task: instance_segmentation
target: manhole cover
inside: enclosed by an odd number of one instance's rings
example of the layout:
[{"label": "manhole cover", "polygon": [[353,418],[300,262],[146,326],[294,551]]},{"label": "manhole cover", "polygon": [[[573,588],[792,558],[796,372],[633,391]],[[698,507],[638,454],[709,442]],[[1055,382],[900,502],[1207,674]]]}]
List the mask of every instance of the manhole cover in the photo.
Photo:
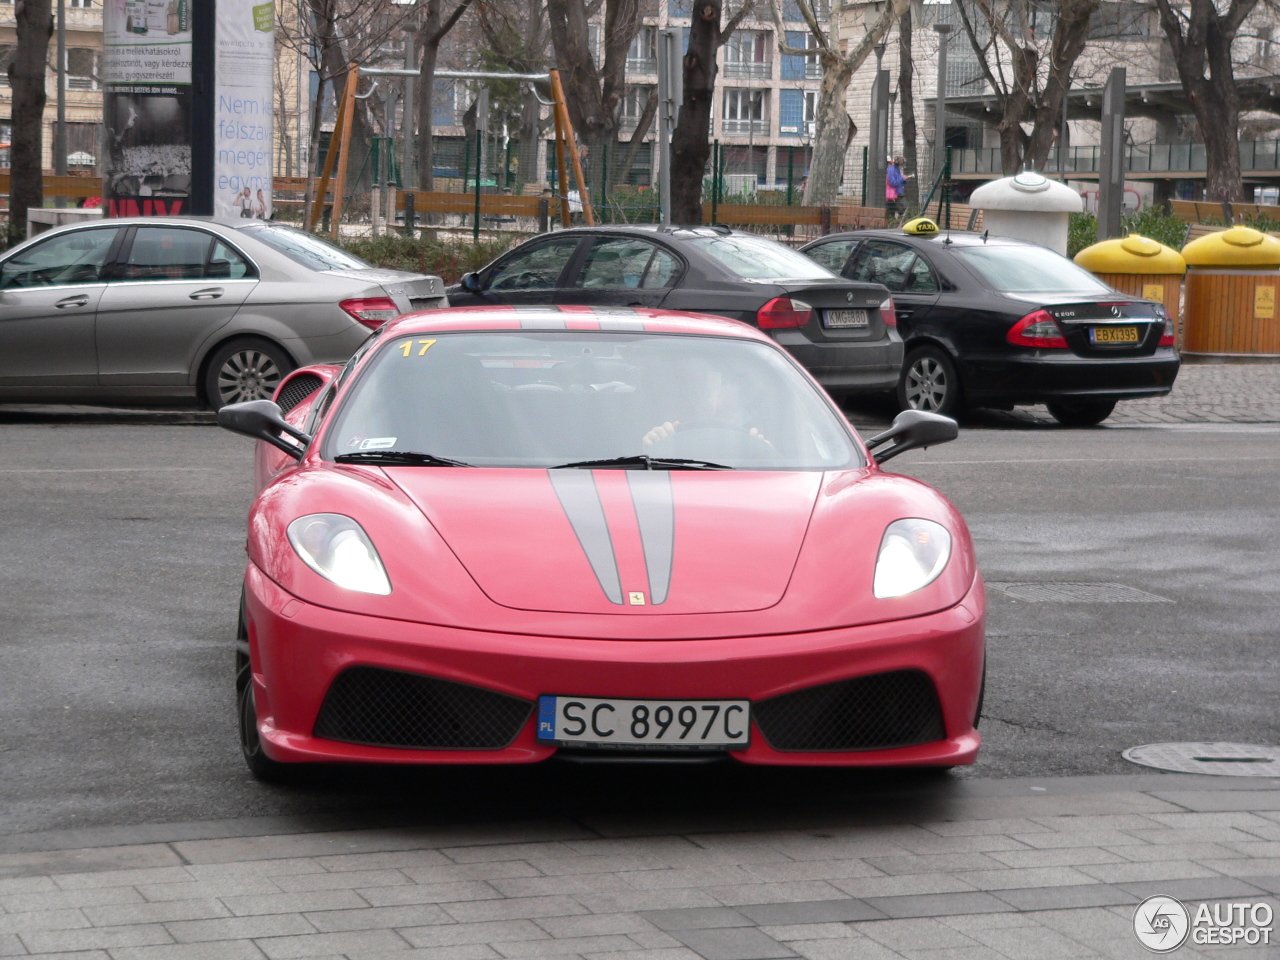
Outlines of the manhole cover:
[{"label": "manhole cover", "polygon": [[1119,583],[1095,582],[988,582],[986,586],[1016,600],[1032,602],[1119,603],[1172,603],[1172,600]]},{"label": "manhole cover", "polygon": [[1133,763],[1175,772],[1244,777],[1280,777],[1280,746],[1219,742],[1152,743],[1123,750],[1122,756]]}]

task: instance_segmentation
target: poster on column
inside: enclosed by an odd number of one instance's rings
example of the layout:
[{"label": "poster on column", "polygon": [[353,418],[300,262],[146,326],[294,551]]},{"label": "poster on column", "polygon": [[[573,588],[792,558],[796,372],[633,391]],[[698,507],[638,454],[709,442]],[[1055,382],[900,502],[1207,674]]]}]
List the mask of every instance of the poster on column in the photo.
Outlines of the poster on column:
[{"label": "poster on column", "polygon": [[274,47],[274,3],[249,0],[218,0],[216,16],[216,58],[214,98],[214,214],[219,216],[270,219],[272,211],[272,103]]},{"label": "poster on column", "polygon": [[190,0],[107,0],[103,10],[104,54],[103,63],[105,148],[103,193],[109,216],[176,215],[182,212],[191,190],[191,86],[192,44]]}]

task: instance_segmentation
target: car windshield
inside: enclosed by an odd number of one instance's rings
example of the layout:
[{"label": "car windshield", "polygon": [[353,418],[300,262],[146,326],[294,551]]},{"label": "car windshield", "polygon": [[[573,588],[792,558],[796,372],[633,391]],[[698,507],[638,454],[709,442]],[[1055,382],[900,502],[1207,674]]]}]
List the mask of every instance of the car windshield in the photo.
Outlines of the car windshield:
[{"label": "car windshield", "polygon": [[253,238],[271,247],[302,266],[318,271],[326,271],[344,269],[366,269],[370,267],[368,263],[313,235],[289,226],[265,224],[244,228]]},{"label": "car windshield", "polygon": [[726,236],[699,236],[690,241],[693,246],[709,255],[740,278],[761,280],[784,279],[836,279],[836,275],[807,256],[769,239],[737,234]]},{"label": "car windshield", "polygon": [[1015,246],[1008,245],[975,246],[956,249],[958,253],[997,291],[1012,294],[1072,294],[1091,295],[1110,292],[1110,288],[1073,262],[1049,249],[1028,244]]},{"label": "car windshield", "polygon": [[615,466],[648,469],[828,470],[865,465],[844,423],[784,354],[768,345],[730,338],[636,333],[493,331],[389,338],[356,380],[325,439],[324,455],[332,459],[394,462],[432,464],[421,456],[473,466],[545,468],[623,459]]}]

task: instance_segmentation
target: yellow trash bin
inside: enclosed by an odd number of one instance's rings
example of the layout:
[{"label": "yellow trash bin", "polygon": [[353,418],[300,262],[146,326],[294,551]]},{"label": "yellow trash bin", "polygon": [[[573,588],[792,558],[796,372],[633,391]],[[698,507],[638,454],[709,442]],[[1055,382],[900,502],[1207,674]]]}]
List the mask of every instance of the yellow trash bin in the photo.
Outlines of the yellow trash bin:
[{"label": "yellow trash bin", "polygon": [[1277,289],[1280,285],[1280,240],[1248,227],[1238,226],[1200,237],[1185,246],[1182,253],[1187,265],[1186,286],[1186,319],[1183,346],[1188,355],[1227,357],[1236,356],[1280,356],[1280,316],[1277,312]]},{"label": "yellow trash bin", "polygon": [[1177,251],[1154,240],[1134,233],[1125,238],[1102,241],[1081,250],[1073,260],[1119,291],[1163,304],[1167,315],[1174,323],[1181,344],[1182,326],[1180,305],[1183,275],[1186,271],[1186,262]]}]

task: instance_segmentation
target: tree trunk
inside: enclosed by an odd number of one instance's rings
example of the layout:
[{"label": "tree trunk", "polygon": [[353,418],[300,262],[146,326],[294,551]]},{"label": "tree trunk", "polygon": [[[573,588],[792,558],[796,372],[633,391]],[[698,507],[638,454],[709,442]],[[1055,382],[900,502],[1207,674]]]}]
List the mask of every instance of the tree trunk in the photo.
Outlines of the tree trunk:
[{"label": "tree trunk", "polygon": [[46,101],[45,84],[48,45],[53,29],[53,18],[50,0],[23,0],[16,5],[17,49],[8,69],[12,100],[11,171],[9,226],[8,234],[11,244],[25,238],[27,209],[43,207],[43,113]]},{"label": "tree trunk", "polygon": [[[912,13],[909,8],[901,17],[899,23],[899,37],[900,59],[899,84],[903,154],[907,170],[918,175],[918,158],[917,131],[913,88],[912,33]],[[919,181],[917,176],[907,180],[904,189],[904,194],[908,208],[915,209],[919,203]]]},{"label": "tree trunk", "polygon": [[688,50],[683,61],[683,98],[671,145],[671,216],[674,224],[702,224],[702,186],[711,147],[711,116],[717,70],[716,59],[721,17],[721,0],[701,0],[691,23]]},{"label": "tree trunk", "polygon": [[[843,174],[846,148],[852,123],[845,110],[847,88],[852,78],[853,68],[847,60],[824,57],[819,99],[815,120],[815,135],[810,169],[802,204],[809,206],[830,206],[837,202],[839,188]],[[876,184],[868,184],[868,190],[876,190]]]},{"label": "tree trunk", "polygon": [[[439,44],[439,39],[434,43],[430,42],[436,31],[428,26],[423,31],[420,41],[421,53],[420,67],[416,88],[416,108],[418,132],[416,160],[418,188],[429,192],[434,189],[433,148],[433,136],[434,84]],[[429,11],[427,21],[429,26],[434,20],[438,28],[438,2],[433,2],[428,7]]]}]

